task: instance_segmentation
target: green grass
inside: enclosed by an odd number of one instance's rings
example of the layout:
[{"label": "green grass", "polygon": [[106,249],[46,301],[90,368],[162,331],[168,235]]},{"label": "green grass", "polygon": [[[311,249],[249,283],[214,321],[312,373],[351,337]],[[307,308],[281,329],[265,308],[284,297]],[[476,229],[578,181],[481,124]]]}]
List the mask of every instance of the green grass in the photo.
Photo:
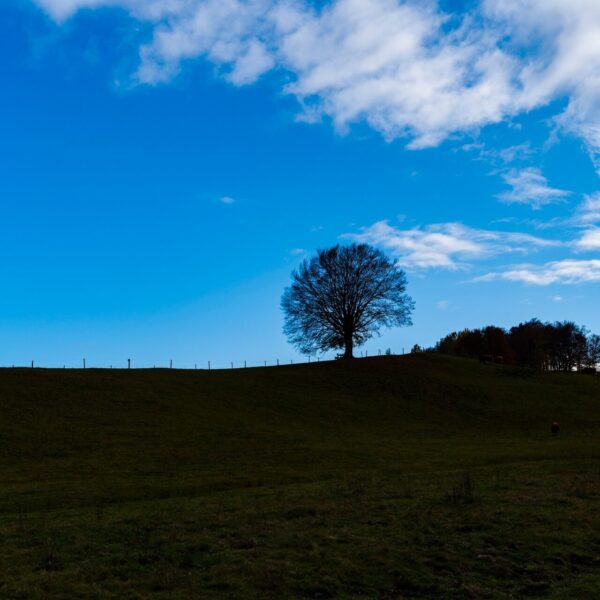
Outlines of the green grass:
[{"label": "green grass", "polygon": [[[543,374],[434,355],[412,355],[287,367],[208,372],[167,370],[0,370],[0,598],[430,598],[600,597],[600,379],[588,376]],[[548,428],[554,419],[562,423],[561,435],[553,439]]]}]

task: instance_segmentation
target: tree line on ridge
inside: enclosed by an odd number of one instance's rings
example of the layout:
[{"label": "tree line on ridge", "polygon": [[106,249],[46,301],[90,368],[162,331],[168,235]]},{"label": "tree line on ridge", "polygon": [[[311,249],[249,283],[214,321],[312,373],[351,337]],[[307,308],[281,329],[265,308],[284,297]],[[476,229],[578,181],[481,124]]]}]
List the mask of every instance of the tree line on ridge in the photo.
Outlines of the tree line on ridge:
[{"label": "tree line on ridge", "polygon": [[443,354],[461,356],[511,364],[546,371],[555,371],[570,372],[574,370],[595,370],[600,363],[600,336],[589,332],[586,328],[569,321],[543,322],[538,319],[532,319],[509,329],[493,326],[452,332],[438,341],[430,351]]}]

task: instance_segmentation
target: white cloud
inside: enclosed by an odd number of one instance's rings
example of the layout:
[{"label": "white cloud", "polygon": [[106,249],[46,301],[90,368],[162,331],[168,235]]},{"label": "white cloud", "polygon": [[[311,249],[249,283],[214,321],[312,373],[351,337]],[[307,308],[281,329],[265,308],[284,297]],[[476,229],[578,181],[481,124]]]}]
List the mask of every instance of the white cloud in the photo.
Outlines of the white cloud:
[{"label": "white cloud", "polygon": [[407,137],[412,148],[434,146],[456,133],[469,132],[564,98],[568,106],[554,121],[564,130],[581,137],[594,157],[600,157],[600,1],[591,0],[482,0],[469,14],[445,15],[435,0],[332,0],[319,10],[309,0],[34,0],[57,20],[64,20],[81,8],[117,5],[154,28],[153,39],[141,48],[137,81],[150,84],[166,81],[178,73],[184,61],[202,56],[213,62],[234,85],[249,84],[274,67],[289,73],[286,91],[297,96],[311,120],[327,114],[341,131],[356,121],[365,121],[387,138]]},{"label": "white cloud", "polygon": [[346,238],[383,247],[398,259],[398,263],[408,268],[417,269],[439,268],[453,270],[466,268],[469,260],[478,260],[503,253],[527,253],[539,248],[560,245],[559,242],[544,239],[521,233],[482,230],[469,228],[459,223],[451,223],[430,225],[425,228],[400,229],[389,225],[385,220],[363,229],[359,234],[345,234]]},{"label": "white cloud", "polygon": [[583,251],[596,250],[600,250],[600,228],[593,228],[584,232],[580,239],[576,243],[576,248]]},{"label": "white cloud", "polygon": [[543,265],[522,265],[500,272],[494,272],[475,279],[474,281],[489,281],[500,280],[523,283],[540,286],[545,286],[553,284],[577,284],[593,282],[600,282],[600,260],[582,260],[566,259],[560,261],[550,262]]},{"label": "white cloud", "polygon": [[598,158],[600,149],[600,4],[597,0],[483,0],[484,12],[496,23],[502,27],[509,40],[507,52],[529,51],[522,60],[519,78],[521,84],[520,103],[524,109],[541,106],[557,98],[568,98],[567,108],[557,119],[557,123],[564,129],[581,137],[587,145],[593,157]]},{"label": "white cloud", "polygon": [[591,224],[600,223],[600,192],[596,192],[595,194],[587,195],[578,210],[573,220],[574,224],[582,225],[586,226]]},{"label": "white cloud", "polygon": [[475,31],[467,26],[449,27],[444,35],[441,28],[449,25],[447,17],[438,10],[433,2],[398,2],[394,0],[338,0],[319,13],[304,11],[282,38],[280,48],[282,63],[296,75],[296,81],[289,85],[287,90],[331,117],[340,130],[354,122],[363,119],[389,139],[402,136],[410,136],[412,148],[434,146],[454,132],[468,130],[500,120],[511,102],[510,81],[513,59],[501,52],[485,31]]},{"label": "white cloud", "polygon": [[600,191],[596,193],[584,196],[585,197],[572,216],[566,219],[559,220],[558,225],[564,227],[575,228],[584,231],[572,243],[573,250],[584,252],[589,251],[600,250]]},{"label": "white cloud", "polygon": [[57,21],[61,21],[67,18],[80,9],[87,8],[109,4],[103,0],[36,0],[36,3],[44,9]]},{"label": "white cloud", "polygon": [[227,205],[230,205],[235,203],[235,199],[232,197],[228,196],[224,196],[220,198],[220,202]]},{"label": "white cloud", "polygon": [[[225,68],[224,74],[235,86],[251,83],[274,66],[276,60],[265,45],[274,24],[266,18],[274,3],[267,0],[166,0],[162,3],[163,13],[157,12],[158,17],[152,41],[140,48],[140,64],[136,76],[140,83],[153,84],[169,80],[179,71],[182,61],[202,56]],[[135,3],[134,13],[149,20],[154,20],[148,13],[149,3],[141,1]]]},{"label": "white cloud", "polygon": [[560,201],[571,192],[550,187],[548,184],[548,180],[544,177],[539,169],[531,167],[519,170],[512,170],[504,175],[504,180],[512,188],[498,195],[499,200],[509,203],[517,203],[528,204],[535,208]]},{"label": "white cloud", "polygon": [[516,160],[522,160],[527,158],[534,154],[534,151],[529,143],[524,143],[512,146],[496,151],[498,158],[505,164],[514,162]]},{"label": "white cloud", "polygon": [[58,22],[64,21],[81,9],[90,9],[100,7],[117,7],[127,10],[137,19],[155,22],[167,17],[184,14],[190,6],[200,3],[196,0],[32,0],[39,5],[54,19]]}]

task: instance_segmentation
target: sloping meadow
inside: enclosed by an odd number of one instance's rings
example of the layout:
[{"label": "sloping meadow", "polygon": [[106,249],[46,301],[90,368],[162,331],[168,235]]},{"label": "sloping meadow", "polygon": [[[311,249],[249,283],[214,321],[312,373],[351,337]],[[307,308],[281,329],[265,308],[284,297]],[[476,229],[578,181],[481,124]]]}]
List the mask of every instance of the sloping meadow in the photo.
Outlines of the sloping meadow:
[{"label": "sloping meadow", "polygon": [[[282,598],[513,597],[517,596],[590,597],[600,596],[600,379],[592,376],[548,374],[434,355],[425,354],[272,368],[204,372],[169,370],[70,370],[4,369],[0,375],[0,598],[134,597],[179,598],[199,597]],[[549,434],[553,420],[562,425],[559,436]]]}]

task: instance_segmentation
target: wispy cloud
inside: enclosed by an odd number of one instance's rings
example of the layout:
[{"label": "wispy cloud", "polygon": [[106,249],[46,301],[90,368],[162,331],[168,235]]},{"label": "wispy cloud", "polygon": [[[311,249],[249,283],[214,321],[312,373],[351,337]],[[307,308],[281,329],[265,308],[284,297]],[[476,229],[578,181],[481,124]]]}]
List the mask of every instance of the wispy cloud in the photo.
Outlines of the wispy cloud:
[{"label": "wispy cloud", "polygon": [[580,239],[576,241],[576,248],[583,251],[600,250],[600,228],[592,228],[584,232]]},{"label": "wispy cloud", "polygon": [[220,198],[220,202],[224,204],[229,205],[234,204],[236,201],[233,197],[229,196],[224,196]]},{"label": "wispy cloud", "polygon": [[600,191],[593,194],[586,195],[581,203],[576,209],[573,215],[565,219],[560,219],[553,225],[565,228],[583,231],[571,244],[574,249],[581,252],[600,250]]},{"label": "wispy cloud", "polygon": [[[139,83],[154,84],[172,79],[188,60],[203,56],[219,67],[221,74],[235,85],[247,85],[274,68],[287,72],[285,91],[296,96],[312,120],[327,114],[340,131],[357,121],[365,121],[387,138],[405,137],[412,148],[434,146],[457,133],[470,132],[565,98],[567,107],[554,119],[556,126],[583,139],[593,157],[600,157],[600,2],[593,0],[482,0],[466,14],[445,14],[435,0],[331,0],[319,8],[307,0],[34,0],[60,22],[81,8],[117,6],[153,27],[153,39],[139,49],[140,62],[135,77]],[[544,196],[538,205],[561,196]]]},{"label": "wispy cloud", "polygon": [[584,260],[566,259],[539,265],[521,265],[503,271],[489,273],[483,276],[475,278],[474,281],[494,281],[501,280],[522,283],[539,286],[547,286],[553,284],[560,284],[569,285],[594,282],[600,282],[600,260]]},{"label": "wispy cloud", "polygon": [[504,202],[513,203],[530,204],[535,210],[545,205],[555,203],[560,201],[570,194],[570,192],[549,186],[548,181],[542,174],[538,168],[531,167],[519,170],[512,170],[504,175],[504,179],[506,183],[511,189],[499,194],[498,198]]},{"label": "wispy cloud", "polygon": [[399,264],[411,269],[424,269],[437,268],[453,270],[468,268],[469,261],[478,260],[501,254],[518,253],[526,254],[540,248],[557,246],[562,243],[552,240],[548,240],[522,233],[474,229],[459,223],[434,224],[423,228],[401,229],[392,226],[386,221],[380,221],[356,234],[345,234],[346,238],[377,245],[386,249],[398,259]]},{"label": "wispy cloud", "polygon": [[600,192],[596,192],[596,193],[585,196],[584,200],[576,212],[572,220],[572,224],[585,226],[600,223]]},{"label": "wispy cloud", "polygon": [[471,142],[460,147],[460,150],[473,153],[476,158],[487,161],[500,169],[505,168],[513,162],[529,160],[536,152],[529,142],[510,146],[503,148],[498,148],[488,147],[484,144],[480,142]]}]

